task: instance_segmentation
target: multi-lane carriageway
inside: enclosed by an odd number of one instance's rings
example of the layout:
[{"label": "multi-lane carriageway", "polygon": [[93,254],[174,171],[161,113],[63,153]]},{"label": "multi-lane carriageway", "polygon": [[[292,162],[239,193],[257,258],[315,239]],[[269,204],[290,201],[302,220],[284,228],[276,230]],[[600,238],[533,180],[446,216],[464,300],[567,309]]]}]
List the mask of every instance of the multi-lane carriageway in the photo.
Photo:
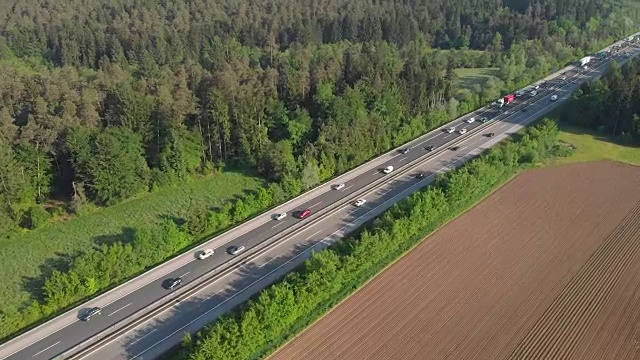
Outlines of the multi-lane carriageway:
[{"label": "multi-lane carriageway", "polygon": [[[254,226],[244,225],[235,230],[232,236],[222,240],[211,239],[212,246],[205,245],[186,255],[171,269],[155,269],[137,284],[134,279],[118,293],[108,293],[62,316],[67,316],[66,323],[57,318],[61,325],[57,327],[52,324],[39,328],[0,346],[0,356],[4,359],[49,359],[59,356],[65,357],[88,347],[79,358],[107,360],[112,359],[153,358],[180,341],[184,331],[195,331],[295,267],[307,256],[312,248],[320,249],[433,180],[436,174],[458,165],[548,112],[567,98],[583,82],[601,74],[610,60],[623,58],[617,55],[612,58],[593,61],[588,72],[572,66],[547,78],[547,85],[534,96],[528,91],[514,103],[501,109],[484,108],[460,118],[408,144],[412,150],[405,154],[394,152],[384,155],[328,184],[323,185],[299,199],[263,215],[264,219]],[[313,214],[303,221],[290,216],[280,221],[269,220],[270,214],[285,211],[290,214],[300,209],[311,209]],[[102,314],[87,322],[77,321],[78,312],[94,306],[102,306]],[[166,304],[144,321],[129,329],[125,326],[153,307],[158,301]],[[163,280],[181,276],[184,281],[182,287],[169,291],[162,287]],[[244,245],[248,250],[236,257],[229,256],[224,249],[231,245]],[[194,255],[199,249],[214,247],[215,253],[206,260],[197,260]],[[467,129],[467,134],[447,133],[442,130],[450,126]],[[477,121],[469,124],[464,121],[470,117],[490,119],[485,125]],[[350,205],[358,198],[368,199],[361,208]],[[390,174],[384,174],[379,170],[389,164],[396,169]],[[337,182],[346,184],[341,190],[332,190],[331,185]],[[222,272],[230,261],[240,261],[237,266]],[[104,341],[106,329],[117,334]],[[414,175],[420,172],[428,174],[424,179],[417,180]],[[183,295],[197,285],[198,293]],[[433,144],[435,149],[429,153],[423,148]],[[549,101],[552,94],[558,95],[558,101]],[[218,274],[212,281],[203,281],[213,274]],[[460,146],[457,151],[450,150],[452,145]],[[493,138],[486,136],[490,131],[496,134]]]}]

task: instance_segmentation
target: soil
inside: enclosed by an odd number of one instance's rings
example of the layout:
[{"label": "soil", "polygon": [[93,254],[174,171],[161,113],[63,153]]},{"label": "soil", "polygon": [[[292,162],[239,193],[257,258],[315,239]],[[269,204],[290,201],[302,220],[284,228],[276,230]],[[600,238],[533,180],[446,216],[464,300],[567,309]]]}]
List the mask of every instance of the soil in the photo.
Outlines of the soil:
[{"label": "soil", "polygon": [[487,199],[438,231],[270,357],[271,360],[360,359],[628,359],[640,356],[640,168],[613,162],[598,162],[526,171],[508,183]]}]

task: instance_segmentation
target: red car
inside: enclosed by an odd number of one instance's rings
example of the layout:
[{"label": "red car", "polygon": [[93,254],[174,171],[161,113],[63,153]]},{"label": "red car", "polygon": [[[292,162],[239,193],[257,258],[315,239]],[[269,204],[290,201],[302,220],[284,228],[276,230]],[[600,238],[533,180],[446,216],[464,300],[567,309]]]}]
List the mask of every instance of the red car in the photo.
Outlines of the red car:
[{"label": "red car", "polygon": [[311,214],[311,210],[308,209],[304,210],[298,211],[293,215],[299,219],[303,219],[307,217]]}]

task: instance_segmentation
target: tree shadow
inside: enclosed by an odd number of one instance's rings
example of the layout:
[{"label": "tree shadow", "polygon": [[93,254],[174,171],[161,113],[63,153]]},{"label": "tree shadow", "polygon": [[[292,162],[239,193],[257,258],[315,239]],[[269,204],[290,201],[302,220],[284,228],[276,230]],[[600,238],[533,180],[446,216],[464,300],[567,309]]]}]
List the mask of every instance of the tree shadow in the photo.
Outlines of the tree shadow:
[{"label": "tree shadow", "polygon": [[42,302],[45,300],[43,296],[43,288],[47,279],[51,277],[54,271],[66,272],[69,271],[70,266],[82,253],[79,251],[72,254],[65,254],[60,252],[56,252],[54,257],[45,260],[43,264],[39,265],[40,275],[33,277],[22,277],[22,286],[30,295],[32,299]]},{"label": "tree shadow", "polygon": [[113,243],[119,242],[124,244],[132,242],[134,238],[136,230],[130,227],[123,227],[121,233],[117,234],[107,235],[99,235],[94,238],[94,244],[98,247],[105,245],[109,246],[115,244]]}]

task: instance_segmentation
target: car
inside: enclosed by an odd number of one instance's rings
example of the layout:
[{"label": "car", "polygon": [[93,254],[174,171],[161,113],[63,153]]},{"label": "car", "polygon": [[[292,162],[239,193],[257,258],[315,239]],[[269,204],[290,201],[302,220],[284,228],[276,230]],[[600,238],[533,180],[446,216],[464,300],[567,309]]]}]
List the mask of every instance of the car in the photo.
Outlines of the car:
[{"label": "car", "polygon": [[450,148],[450,150],[455,151],[459,150],[460,148],[460,146],[454,146]]},{"label": "car", "polygon": [[336,190],[340,190],[344,188],[345,186],[344,182],[339,184],[333,185],[333,189]]},{"label": "car", "polygon": [[446,129],[445,128],[445,132],[449,133],[453,133],[455,131],[455,127],[450,127]]},{"label": "car", "polygon": [[558,95],[552,95],[550,99],[552,101],[556,101],[558,97],[556,96]]},{"label": "car", "polygon": [[203,260],[209,257],[214,254],[214,250],[212,249],[206,249],[202,251],[201,251],[198,257],[201,260]]},{"label": "car", "polygon": [[525,94],[521,91],[517,91],[515,94],[516,97],[520,97],[524,95]]},{"label": "car", "polygon": [[490,137],[494,137],[495,135],[495,133],[491,132],[492,133],[488,133],[487,136]]},{"label": "car", "polygon": [[409,148],[405,148],[407,149],[402,150],[402,154],[406,154],[411,151],[411,150],[410,146]]},{"label": "car", "polygon": [[522,108],[521,110],[522,112],[526,112],[527,110],[526,106],[525,108]]},{"label": "car", "polygon": [[273,219],[275,220],[279,220],[277,221],[284,219],[287,215],[287,213],[285,212],[281,213],[274,214]]},{"label": "car", "polygon": [[424,148],[427,151],[432,151],[436,148],[435,147],[434,145],[429,145]]},{"label": "car", "polygon": [[531,91],[531,96],[536,96],[537,95],[537,91],[533,90],[535,91]]},{"label": "car", "polygon": [[383,169],[383,173],[388,174],[392,172],[394,168],[392,167],[394,166],[388,166]]},{"label": "car", "polygon": [[227,253],[234,256],[240,253],[246,249],[245,246],[241,245],[239,246],[231,246],[227,248]]},{"label": "car", "polygon": [[475,117],[472,117],[465,120],[466,123],[471,123],[475,122]]},{"label": "car", "polygon": [[482,117],[478,120],[482,123],[486,123],[488,120],[488,118],[484,117]]},{"label": "car", "polygon": [[540,85],[536,85],[534,88],[535,90],[539,90],[540,89]]},{"label": "car", "polygon": [[364,199],[359,199],[353,204],[357,207],[359,207],[365,204],[366,202],[366,200]]},{"label": "car", "polygon": [[90,320],[93,316],[100,315],[101,313],[101,308],[99,307],[93,307],[84,313],[80,316],[80,320],[85,321],[86,321]]},{"label": "car", "polygon": [[304,219],[310,215],[311,214],[311,210],[310,209],[306,209],[304,210],[298,211],[294,213],[294,216],[299,219]]},{"label": "car", "polygon": [[166,283],[166,288],[170,290],[182,284],[182,279],[179,277],[176,278],[168,279]]},{"label": "car", "polygon": [[561,79],[561,80],[566,81],[567,80],[567,76],[563,76]]},{"label": "car", "polygon": [[416,178],[419,179],[424,179],[425,177],[425,173],[421,172],[417,174],[416,173]]},{"label": "car", "polygon": [[459,135],[460,133],[461,135],[466,133],[467,132],[466,128],[462,128],[464,129],[461,129],[458,131]]}]

